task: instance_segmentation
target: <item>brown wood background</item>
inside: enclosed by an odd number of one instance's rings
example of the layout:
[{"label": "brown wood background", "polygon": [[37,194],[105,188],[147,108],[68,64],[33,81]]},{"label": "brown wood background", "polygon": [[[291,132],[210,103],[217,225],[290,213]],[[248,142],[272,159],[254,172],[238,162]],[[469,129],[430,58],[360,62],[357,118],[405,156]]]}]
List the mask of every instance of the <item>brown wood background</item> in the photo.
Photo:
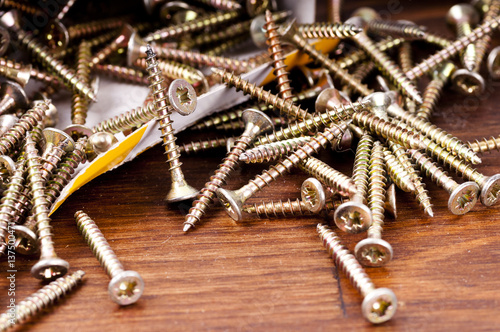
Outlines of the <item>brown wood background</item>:
[{"label": "brown wood background", "polygon": [[[460,217],[450,214],[447,209],[448,194],[426,180],[434,205],[435,218],[427,218],[409,193],[398,192],[398,220],[387,218],[383,236],[394,247],[394,259],[385,268],[370,268],[367,272],[378,287],[390,287],[399,299],[398,313],[381,327],[374,327],[362,318],[360,309],[362,298],[343,275],[339,274],[316,234],[316,224],[323,221],[318,216],[270,220],[249,220],[236,224],[218,207],[212,208],[200,227],[188,234],[182,234],[182,224],[189,205],[167,206],[162,201],[171,184],[162,149],[159,145],[118,169],[101,176],[79,190],[53,215],[54,238],[58,255],[71,263],[71,272],[81,269],[86,272],[84,284],[49,312],[25,325],[19,330],[59,331],[72,329],[82,331],[111,330],[329,330],[339,329],[470,330],[497,330],[500,322],[500,250],[498,245],[500,232],[500,211],[498,205],[487,209],[479,204],[469,214]],[[487,92],[479,98],[465,98],[447,89],[433,117],[434,122],[465,141],[499,133],[499,82],[488,80]],[[120,307],[110,300],[107,293],[109,279],[77,231],[73,217],[74,212],[82,209],[95,220],[126,268],[140,272],[146,285],[142,299],[128,307]],[[406,2],[365,1],[345,2],[344,18],[361,4],[368,4],[379,10],[393,10],[392,19],[409,19],[428,26],[435,32],[453,38],[443,18],[451,3],[414,1]],[[184,174],[192,186],[201,188],[222,159],[224,151],[182,157]],[[307,176],[297,171],[265,189],[253,201],[299,197],[300,184]],[[43,286],[28,273],[37,259],[17,256],[17,301],[21,300]],[[240,165],[226,187],[237,189],[264,168],[260,166]],[[347,174],[351,172],[353,152],[335,154],[325,150],[320,157]],[[500,154],[486,154],[478,170],[490,175],[500,172]],[[349,235],[338,231],[344,242],[351,250],[365,235]],[[420,46],[419,57],[435,50]],[[0,295],[0,304],[9,301],[5,290]],[[8,286],[3,276],[0,280],[0,290]],[[180,141],[187,141],[189,135],[184,134]],[[218,133],[210,132],[205,135],[212,137]]]}]

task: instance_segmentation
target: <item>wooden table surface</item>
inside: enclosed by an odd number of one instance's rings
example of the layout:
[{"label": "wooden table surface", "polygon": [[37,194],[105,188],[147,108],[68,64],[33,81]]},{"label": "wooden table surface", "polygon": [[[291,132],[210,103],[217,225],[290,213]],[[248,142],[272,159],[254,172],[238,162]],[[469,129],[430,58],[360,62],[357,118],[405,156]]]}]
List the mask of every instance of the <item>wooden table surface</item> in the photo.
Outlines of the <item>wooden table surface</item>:
[{"label": "wooden table surface", "polygon": [[[53,216],[53,229],[57,254],[71,264],[71,272],[81,269],[86,272],[84,284],[47,313],[19,329],[36,331],[159,330],[331,330],[338,329],[459,330],[498,329],[500,322],[500,250],[498,244],[500,233],[500,207],[487,208],[479,204],[465,216],[454,216],[447,209],[448,193],[426,180],[434,206],[435,218],[426,217],[412,195],[399,191],[397,196],[398,219],[386,218],[383,238],[393,245],[394,258],[386,267],[366,269],[376,286],[392,288],[398,299],[398,311],[392,320],[376,328],[363,318],[360,310],[362,298],[335,266],[318,238],[315,225],[326,220],[313,216],[268,220],[248,219],[240,223],[233,222],[219,206],[212,208],[199,227],[187,234],[182,233],[182,224],[189,205],[168,206],[162,201],[170,187],[170,180],[161,145],[147,151],[135,160],[94,180],[72,195]],[[498,134],[500,117],[497,111],[500,95],[497,91],[500,83],[488,79],[488,87],[483,96],[465,98],[447,88],[431,121],[466,141]],[[94,219],[126,268],[141,273],[146,285],[142,298],[135,305],[120,307],[110,300],[107,293],[109,279],[78,232],[73,218],[74,212],[81,209]],[[452,2],[401,2],[397,8],[383,1],[364,1],[378,10],[392,11],[391,19],[409,19],[428,26],[435,32],[453,38],[443,19]],[[183,170],[191,186],[201,188],[221,161],[224,150],[192,156],[183,156]],[[300,184],[307,176],[296,170],[258,194],[252,202],[299,197]],[[17,255],[16,293],[18,302],[42,286],[28,271],[38,258]],[[261,171],[265,166],[240,165],[228,181],[227,189],[239,188]],[[321,153],[320,157],[347,174],[351,174],[353,152],[333,153],[329,150]],[[485,154],[478,170],[490,176],[500,171],[500,153]],[[338,230],[338,234],[350,250],[367,234],[349,235]],[[346,2],[344,18],[362,2]],[[8,303],[7,291],[0,293],[0,303]],[[420,57],[435,50],[420,46]],[[7,289],[7,280],[0,278],[0,289]],[[189,135],[182,134],[178,140],[188,142]],[[222,133],[210,132],[205,135],[212,138]],[[0,264],[6,269],[5,260]]]}]

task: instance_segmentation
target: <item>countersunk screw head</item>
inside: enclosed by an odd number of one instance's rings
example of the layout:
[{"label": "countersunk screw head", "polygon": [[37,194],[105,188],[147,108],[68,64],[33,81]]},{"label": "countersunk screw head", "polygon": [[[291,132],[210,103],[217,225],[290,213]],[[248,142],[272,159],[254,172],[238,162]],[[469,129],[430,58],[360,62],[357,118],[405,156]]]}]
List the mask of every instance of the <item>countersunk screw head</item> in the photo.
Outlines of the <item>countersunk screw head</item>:
[{"label": "countersunk screw head", "polygon": [[128,41],[127,48],[127,64],[130,68],[134,64],[136,60],[140,58],[142,54],[146,53],[146,49],[147,45],[145,41],[140,37],[138,33],[134,30],[131,35]]},{"label": "countersunk screw head", "polygon": [[180,79],[175,79],[170,85],[168,91],[168,96],[171,106],[180,114],[184,116],[191,114],[196,108],[197,104],[197,98],[196,93],[194,89],[191,84],[184,80]]},{"label": "countersunk screw head", "polygon": [[316,112],[318,112],[322,113],[327,111],[329,105],[333,105],[335,106],[339,105],[343,103],[344,99],[338,90],[334,88],[326,88],[319,94],[316,100],[315,104],[315,108]]},{"label": "countersunk screw head", "polygon": [[63,130],[66,134],[70,135],[73,139],[73,140],[77,140],[81,137],[85,137],[83,136],[89,137],[93,135],[95,133],[89,127],[82,125],[77,124],[73,124],[68,126]]},{"label": "countersunk screw head", "polygon": [[273,11],[275,11],[277,7],[276,2],[275,0],[247,0],[245,1],[246,5],[246,10],[248,14],[251,18],[264,13],[266,9],[270,9]]},{"label": "countersunk screw head", "polygon": [[491,206],[497,203],[500,198],[500,174],[497,174],[486,178],[484,182],[481,187],[480,199],[483,205],[487,206]]},{"label": "countersunk screw head", "polygon": [[377,11],[372,8],[368,7],[361,7],[352,13],[351,18],[354,17],[360,17],[366,22],[372,21],[373,20],[377,20],[381,19],[381,17]]},{"label": "countersunk screw head", "polygon": [[301,188],[301,198],[306,204],[311,212],[315,214],[319,213],[323,208],[325,204],[326,199],[324,190],[320,181],[315,178],[308,178],[302,183]]},{"label": "countersunk screw head", "polygon": [[10,175],[12,175],[16,169],[16,165],[14,161],[8,156],[4,155],[0,155],[0,167],[6,169]]},{"label": "countersunk screw head", "polygon": [[472,25],[476,25],[479,21],[479,15],[476,9],[472,5],[463,3],[465,4],[458,4],[451,7],[446,15],[446,19],[447,23],[451,25],[455,25],[464,23],[468,23]]},{"label": "countersunk screw head", "polygon": [[488,71],[490,75],[493,79],[499,79],[500,77],[500,56],[499,58],[500,50],[500,46],[498,46],[493,49],[490,52],[487,59],[487,65]]},{"label": "countersunk screw head", "polygon": [[366,230],[370,227],[372,221],[371,212],[369,208],[364,204],[352,201],[349,201],[338,206],[334,214],[334,221],[337,226],[342,230],[349,233],[358,233],[362,232]]},{"label": "countersunk screw head", "polygon": [[22,255],[32,255],[37,253],[39,248],[37,242],[37,237],[35,233],[27,227],[20,225],[15,225],[11,228],[13,228],[16,239],[15,244],[15,251]]},{"label": "countersunk screw head", "polygon": [[362,306],[362,311],[363,315],[366,319],[372,323],[377,324],[382,323],[391,319],[395,313],[397,309],[397,299],[393,291],[387,288],[378,288],[366,295],[363,301]]},{"label": "countersunk screw head", "polygon": [[252,21],[250,27],[250,33],[252,40],[257,47],[262,49],[267,48],[267,44],[266,42],[267,38],[266,35],[266,31],[264,27],[266,23],[265,15],[262,14],[255,17]]},{"label": "countersunk screw head", "polygon": [[9,95],[14,101],[17,108],[27,109],[29,106],[29,100],[22,86],[17,83],[10,81],[6,81],[8,82],[3,82],[0,86],[0,96]]},{"label": "countersunk screw head", "polygon": [[242,119],[246,126],[251,125],[252,127],[252,131],[256,136],[267,131],[274,129],[274,125],[272,120],[267,115],[262,112],[255,109],[245,109],[242,114]]},{"label": "countersunk screw head", "polygon": [[289,41],[293,40],[294,36],[298,35],[299,33],[296,23],[296,19],[295,18],[291,20],[282,24],[279,29],[279,33],[282,38],[287,41]]},{"label": "countersunk screw head", "polygon": [[45,39],[49,47],[57,52],[62,50],[68,46],[69,42],[69,33],[67,29],[60,21],[56,19],[48,24],[45,35]]},{"label": "countersunk screw head", "polygon": [[470,181],[464,183],[460,185],[451,192],[448,202],[448,207],[451,212],[456,215],[462,215],[468,212],[472,209],[476,203],[478,195],[480,188],[475,182]]},{"label": "countersunk screw head", "polygon": [[63,146],[64,152],[70,152],[74,150],[75,144],[74,140],[65,132],[55,128],[47,128],[43,130],[44,142],[44,150],[46,147],[46,145],[50,143],[54,146]]},{"label": "countersunk screw head", "polygon": [[374,238],[366,238],[357,243],[355,247],[355,255],[357,259],[362,265],[372,267],[379,267],[384,265],[392,260],[393,254],[393,250],[391,245],[386,241],[382,239]]},{"label": "countersunk screw head", "polygon": [[454,72],[452,76],[452,80],[455,86],[458,90],[460,92],[467,95],[473,95],[478,96],[484,93],[486,84],[483,77],[478,73],[474,71],[470,71],[466,69],[459,69]]},{"label": "countersunk screw head", "polygon": [[141,276],[135,271],[123,271],[111,279],[108,286],[108,292],[111,299],[115,302],[120,305],[129,305],[135,303],[141,296],[143,292],[144,288],[144,282]]},{"label": "countersunk screw head", "polygon": [[19,16],[19,14],[17,10],[10,10],[2,15],[0,18],[0,25],[1,25],[8,29],[18,30],[21,29]]},{"label": "countersunk screw head", "polygon": [[230,217],[236,221],[242,221],[242,212],[243,204],[239,196],[237,191],[226,190],[222,188],[218,188],[216,192],[218,198],[221,203]]},{"label": "countersunk screw head", "polygon": [[69,263],[62,259],[58,258],[47,258],[39,260],[32,268],[31,271],[32,276],[38,279],[42,279],[46,281],[53,280],[65,275],[70,268]]},{"label": "countersunk screw head", "polygon": [[45,112],[45,118],[43,119],[43,123],[45,127],[54,127],[57,125],[58,121],[58,110],[45,93],[37,92],[33,97],[32,105],[35,106],[41,103],[48,105],[48,109]]},{"label": "countersunk screw head", "polygon": [[381,92],[375,92],[363,98],[363,101],[367,102],[371,109],[373,113],[377,114],[378,116],[379,112],[386,113],[387,108],[392,104],[393,100],[388,94],[389,93]]}]

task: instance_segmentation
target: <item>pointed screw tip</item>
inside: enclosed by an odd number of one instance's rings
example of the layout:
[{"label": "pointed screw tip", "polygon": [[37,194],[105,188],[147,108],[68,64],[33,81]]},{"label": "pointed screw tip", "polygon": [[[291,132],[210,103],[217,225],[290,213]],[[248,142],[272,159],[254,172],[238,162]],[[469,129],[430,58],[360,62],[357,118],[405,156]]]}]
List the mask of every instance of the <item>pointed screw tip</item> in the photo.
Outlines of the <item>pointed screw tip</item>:
[{"label": "pointed screw tip", "polygon": [[191,224],[185,224],[183,228],[183,232],[186,232],[190,230],[192,226]]}]

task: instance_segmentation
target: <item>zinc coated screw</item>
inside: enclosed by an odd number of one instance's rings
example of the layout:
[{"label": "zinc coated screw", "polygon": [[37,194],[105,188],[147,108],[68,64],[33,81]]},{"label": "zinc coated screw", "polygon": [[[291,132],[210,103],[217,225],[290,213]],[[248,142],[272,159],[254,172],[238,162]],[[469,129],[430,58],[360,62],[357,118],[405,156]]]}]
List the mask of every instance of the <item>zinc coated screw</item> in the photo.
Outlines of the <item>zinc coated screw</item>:
[{"label": "zinc coated screw", "polygon": [[342,230],[349,233],[359,233],[365,231],[372,224],[372,217],[370,209],[365,204],[368,189],[369,165],[370,152],[373,145],[373,139],[370,134],[366,134],[361,137],[358,145],[355,156],[352,179],[357,189],[348,202],[343,203],[336,208],[334,215],[334,223]]},{"label": "zinc coated screw", "polygon": [[466,160],[470,161],[474,164],[478,164],[481,163],[481,159],[464,143],[449,133],[424,119],[413,115],[407,112],[396,103],[392,103],[387,109],[388,114],[393,117],[403,120],[409,126],[419,131],[434,141],[454,154],[455,154]]},{"label": "zinc coated screw", "polygon": [[29,101],[27,96],[23,88],[19,84],[12,82],[7,81],[0,84],[0,115],[11,113],[15,110],[20,108],[25,110],[29,105]]},{"label": "zinc coated screw", "polygon": [[426,31],[423,40],[430,44],[436,45],[437,46],[441,48],[445,48],[449,46],[449,45],[453,42],[436,34]]},{"label": "zinc coated screw", "polygon": [[[216,138],[207,140],[202,140],[194,142],[186,143],[182,144],[179,148],[179,152],[188,154],[193,153],[219,148],[224,148],[227,146],[227,142],[229,138],[225,137],[220,138]],[[238,137],[231,137],[232,139],[236,139]]]},{"label": "zinc coated screw", "polygon": [[397,186],[397,187],[406,192],[411,192],[415,191],[415,187],[407,170],[402,164],[396,156],[388,149],[384,148],[383,150],[383,154],[389,175],[391,179]]},{"label": "zinc coated screw", "polygon": [[368,88],[368,87],[352,77],[348,72],[343,69],[326,55],[317,50],[314,46],[309,44],[306,39],[303,38],[298,29],[295,21],[291,21],[290,23],[283,26],[280,30],[280,35],[284,40],[293,44],[302,51],[309,55],[313,59],[320,63],[322,67],[326,68],[334,78],[338,78],[342,83],[350,86],[354,90],[364,96],[368,95],[374,91]]},{"label": "zinc coated screw", "polygon": [[419,26],[413,22],[402,20],[394,21],[390,21],[374,19],[367,22],[367,27],[368,31],[373,32],[378,34],[389,35],[395,38],[403,38],[408,41],[409,40],[418,40],[423,39],[426,33],[425,27]]},{"label": "zinc coated screw", "polygon": [[467,144],[474,152],[479,153],[490,152],[494,150],[500,151],[500,137],[490,137],[489,139],[487,138],[483,138],[479,140],[475,140],[474,142],[467,142]]},{"label": "zinc coated screw", "polygon": [[[240,131],[244,129],[245,124],[241,121],[241,117],[237,119],[232,121],[226,122],[216,126],[215,129],[217,131],[233,131],[238,130]],[[285,126],[289,123],[288,122],[287,120],[280,116],[277,117],[273,116],[269,116],[272,121],[275,127],[280,127]]]},{"label": "zinc coated screw", "polygon": [[32,267],[31,272],[32,276],[38,279],[42,279],[46,281],[55,279],[65,275],[69,269],[69,263],[57,257],[52,239],[52,233],[50,224],[51,220],[48,216],[49,210],[48,203],[45,197],[45,190],[44,181],[41,175],[40,168],[41,167],[35,144],[29,132],[26,137],[26,142],[24,147],[26,155],[29,185],[31,189],[32,201],[33,206],[32,210],[35,217],[39,248],[40,248],[40,260]]},{"label": "zinc coated screw", "polygon": [[446,190],[450,195],[448,202],[448,208],[454,215],[462,215],[470,211],[476,203],[479,193],[480,188],[476,183],[471,181],[459,184],[450,177],[434,162],[423,154],[416,150],[409,150],[410,153],[413,159],[423,172],[435,182]]},{"label": "zinc coated screw", "polygon": [[121,48],[126,48],[130,39],[135,31],[129,24],[124,24],[121,29],[118,36],[110,43],[100,50],[93,56],[88,64],[89,67],[93,67],[96,65],[101,63],[107,58],[114,52]]},{"label": "zinc coated screw", "polygon": [[195,1],[212,7],[216,9],[225,10],[223,11],[241,10],[242,6],[237,1],[231,0],[197,0]]},{"label": "zinc coated screw", "polygon": [[352,24],[330,23],[314,23],[312,24],[302,24],[298,26],[298,30],[301,35],[305,38],[310,39],[317,39],[338,38],[342,39],[345,38],[349,38],[364,30],[363,29]]},{"label": "zinc coated screw", "polygon": [[0,58],[0,75],[1,75],[20,84],[23,88],[29,81],[31,77],[32,68],[31,64],[26,65],[4,58]]},{"label": "zinc coated screw", "polygon": [[150,101],[141,106],[109,119],[103,121],[94,126],[91,130],[95,133],[102,132],[107,132],[113,134],[126,131],[131,129],[135,127],[138,127],[151,120],[154,119],[157,114],[154,102]]},{"label": "zinc coated screw", "polygon": [[245,201],[257,192],[261,190],[279,177],[292,169],[293,167],[298,165],[309,156],[318,151],[321,147],[325,147],[329,142],[335,147],[348,126],[343,122],[338,125],[333,124],[323,132],[319,133],[315,136],[311,138],[311,141],[300,147],[295,152],[288,156],[283,160],[274,165],[253,179],[246,185],[237,190],[232,191],[220,188],[217,191],[217,196],[231,218],[237,221],[242,220],[242,208]]},{"label": "zinc coated screw", "polygon": [[311,137],[309,135],[304,137],[299,137],[281,141],[266,144],[255,147],[247,150],[240,155],[239,160],[246,163],[261,163],[275,161],[279,160],[288,155],[294,151],[299,147],[310,141]]},{"label": "zinc coated screw", "polygon": [[77,0],[68,0],[64,6],[58,14],[56,18],[57,20],[62,21],[62,20],[70,9],[71,9],[73,5],[76,1]]},{"label": "zinc coated screw", "polygon": [[[475,46],[476,48],[476,56],[475,69],[478,70],[489,48],[491,40],[491,35],[487,35],[477,41]],[[484,16],[484,20],[491,20],[499,14],[500,10],[500,2],[496,0],[491,1],[488,9]]]},{"label": "zinc coated screw", "polygon": [[[364,62],[359,65],[353,70],[352,75],[353,77],[361,82],[375,69],[375,65],[374,62],[368,61],[370,62]],[[353,92],[352,88],[348,86],[344,86],[342,91],[350,96]]]},{"label": "zinc coated screw", "polygon": [[364,297],[361,309],[364,317],[372,323],[377,324],[382,323],[391,319],[397,310],[397,299],[394,293],[389,288],[375,288],[375,286],[362,267],[356,259],[341,242],[338,236],[330,229],[326,225],[317,224],[317,231],[320,238],[328,252],[332,257],[338,269],[344,272],[353,285],[360,293]]},{"label": "zinc coated screw", "polygon": [[500,46],[493,48],[490,52],[487,59],[487,66],[489,75],[494,79],[499,79],[500,77]]},{"label": "zinc coated screw", "polygon": [[41,157],[41,163],[40,174],[45,183],[49,179],[53,172],[57,167],[57,165],[60,161],[62,156],[66,153],[73,151],[75,146],[75,143],[71,137],[63,131],[53,128],[47,128],[43,130],[44,142],[44,151]]},{"label": "zinc coated screw", "polygon": [[148,85],[149,83],[146,76],[141,70],[137,70],[133,68],[122,66],[107,64],[103,65],[101,64],[97,64],[92,67],[92,69],[94,72],[106,75],[125,82],[133,84]]},{"label": "zinc coated screw", "polygon": [[[76,62],[77,64],[76,75],[78,79],[82,82],[86,84],[90,84],[90,72],[91,50],[90,44],[85,41],[82,41],[79,46],[77,54],[77,58]],[[71,104],[71,120],[73,124],[85,125],[86,121],[89,103],[85,98],[76,93],[74,93],[72,97]]]},{"label": "zinc coated screw", "polygon": [[218,195],[220,188],[225,182],[233,169],[238,163],[239,157],[257,136],[266,131],[273,129],[273,125],[268,116],[261,112],[253,109],[247,109],[243,115],[243,119],[246,125],[245,129],[241,136],[234,142],[233,146],[215,172],[215,173],[205,185],[198,196],[185,219],[183,231],[186,232],[197,223],[213,201],[217,192]]},{"label": "zinc coated screw", "polygon": [[189,185],[187,183],[181,169],[180,155],[178,147],[175,143],[176,138],[172,127],[171,112],[174,110],[183,115],[189,115],[196,109],[197,101],[196,93],[191,85],[183,80],[176,80],[171,83],[168,89],[168,97],[166,89],[163,84],[162,72],[156,60],[156,55],[151,48],[148,47],[147,53],[147,70],[149,74],[150,85],[150,89],[153,94],[157,116],[157,121],[159,125],[164,145],[172,181],[171,188],[166,197],[166,202],[175,202],[193,198],[197,195],[198,191]]},{"label": "zinc coated screw", "polygon": [[386,198],[386,192],[385,188],[387,184],[386,175],[384,164],[383,147],[379,141],[375,141],[371,152],[369,169],[368,192],[367,201],[372,214],[372,223],[367,231],[367,238],[357,243],[354,250],[356,258],[363,266],[378,267],[385,265],[393,258],[393,251],[392,247],[387,241],[383,240],[381,235],[384,222],[384,210]]},{"label": "zinc coated screw", "polygon": [[81,281],[86,272],[79,270],[72,274],[58,279],[45,286],[22,301],[17,304],[15,308],[15,319],[12,319],[9,311],[0,315],[0,330],[4,331],[16,324],[22,323],[39,313],[43,310],[55,304],[55,302],[63,297],[74,289]]},{"label": "zinc coated screw", "polygon": [[96,257],[111,279],[108,285],[108,292],[111,299],[120,305],[129,305],[135,303],[142,295],[144,288],[144,282],[141,276],[135,271],[130,270],[126,271],[109,244],[93,220],[87,214],[82,211],[76,211],[75,218],[78,229]]},{"label": "zinc coated screw", "polygon": [[451,78],[453,83],[457,90],[463,94],[467,95],[471,95],[480,96],[484,92],[486,87],[486,83],[484,79],[477,70],[471,71],[467,69],[457,69],[453,74]]}]

